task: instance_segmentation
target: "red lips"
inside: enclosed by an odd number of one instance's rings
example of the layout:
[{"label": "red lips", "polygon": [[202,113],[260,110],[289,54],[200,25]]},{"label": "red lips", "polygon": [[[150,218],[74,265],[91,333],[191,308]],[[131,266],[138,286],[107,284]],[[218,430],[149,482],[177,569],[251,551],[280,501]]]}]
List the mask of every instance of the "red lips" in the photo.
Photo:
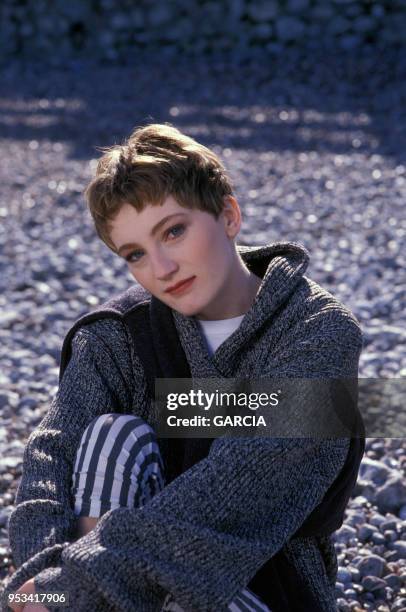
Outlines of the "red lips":
[{"label": "red lips", "polygon": [[178,294],[184,291],[190,287],[196,277],[194,276],[187,279],[180,281],[174,285],[170,287],[165,290],[166,293],[174,294]]}]

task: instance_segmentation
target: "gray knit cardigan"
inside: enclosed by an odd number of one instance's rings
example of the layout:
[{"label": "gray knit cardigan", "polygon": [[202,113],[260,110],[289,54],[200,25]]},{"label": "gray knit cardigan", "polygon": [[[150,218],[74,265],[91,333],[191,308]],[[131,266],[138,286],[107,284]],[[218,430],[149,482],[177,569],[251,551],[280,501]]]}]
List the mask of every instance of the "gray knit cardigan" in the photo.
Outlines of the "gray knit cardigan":
[{"label": "gray knit cardigan", "polygon": [[[218,438],[213,443],[208,456],[171,482],[143,508],[121,508],[108,511],[89,534],[73,542],[76,521],[69,490],[74,458],[84,428],[98,415],[109,412],[137,414],[149,422],[149,401],[144,373],[126,327],[119,320],[105,319],[82,326],[73,337],[71,357],[55,398],[38,428],[30,434],[25,450],[22,476],[16,496],[16,507],[9,520],[10,545],[17,570],[8,580],[2,596],[3,608],[7,610],[6,597],[34,575],[37,592],[69,591],[71,604],[65,609],[74,611],[159,612],[168,591],[186,611],[220,612],[282,546],[326,612],[336,611],[334,589],[338,561],[330,537],[290,538],[321,500],[343,465],[349,448],[349,438],[327,439],[293,438]],[[362,337],[357,319],[335,297],[304,275],[309,260],[307,251],[297,243],[276,243],[264,247],[240,248],[245,262],[254,262],[264,278],[255,300],[238,329],[209,357],[197,320],[173,311],[174,321],[194,378],[248,377],[332,378],[357,376]]]}]

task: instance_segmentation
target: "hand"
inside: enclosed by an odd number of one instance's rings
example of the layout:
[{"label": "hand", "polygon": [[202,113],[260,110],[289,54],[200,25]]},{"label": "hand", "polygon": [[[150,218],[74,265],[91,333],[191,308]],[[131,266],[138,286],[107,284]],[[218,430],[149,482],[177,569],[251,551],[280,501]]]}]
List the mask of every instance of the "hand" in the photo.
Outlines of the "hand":
[{"label": "hand", "polygon": [[[20,602],[16,603],[8,604],[11,609],[15,612],[49,612],[47,608],[39,603],[33,603],[29,602],[25,604]],[[22,585],[15,594],[25,594],[29,595],[31,594],[35,594],[35,589],[34,578],[31,578]]]}]

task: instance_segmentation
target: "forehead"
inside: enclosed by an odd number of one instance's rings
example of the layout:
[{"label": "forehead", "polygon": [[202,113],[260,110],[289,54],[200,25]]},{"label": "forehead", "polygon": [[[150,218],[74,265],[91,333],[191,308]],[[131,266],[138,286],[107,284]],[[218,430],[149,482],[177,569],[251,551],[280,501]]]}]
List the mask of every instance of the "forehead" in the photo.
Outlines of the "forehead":
[{"label": "forehead", "polygon": [[168,196],[163,202],[162,204],[145,204],[142,210],[138,211],[134,206],[129,203],[123,203],[119,211],[114,218],[111,223],[112,226],[118,226],[130,222],[136,222],[137,225],[144,226],[153,225],[168,215],[192,212],[192,209],[186,208],[178,203],[173,196]]},{"label": "forehead", "polygon": [[141,211],[136,210],[130,203],[124,203],[115,217],[110,223],[110,236],[117,249],[123,244],[129,242],[139,242],[148,237],[155,225],[170,215],[175,215],[192,216],[199,215],[200,211],[183,207],[172,196],[168,196],[161,205],[146,204]]}]

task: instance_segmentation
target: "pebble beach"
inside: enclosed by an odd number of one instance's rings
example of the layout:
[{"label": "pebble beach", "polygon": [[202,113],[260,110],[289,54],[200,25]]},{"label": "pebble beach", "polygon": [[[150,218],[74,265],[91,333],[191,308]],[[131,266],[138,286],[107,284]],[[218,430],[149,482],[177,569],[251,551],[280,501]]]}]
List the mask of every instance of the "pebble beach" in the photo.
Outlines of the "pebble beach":
[{"label": "pebble beach", "polygon": [[[17,61],[5,66],[0,75],[0,500],[0,586],[13,564],[6,530],[21,472],[25,441],[44,416],[57,389],[59,358],[64,335],[78,317],[130,285],[131,278],[124,264],[100,242],[95,233],[82,194],[94,171],[99,148],[120,142],[136,126],[167,121],[214,150],[224,162],[233,181],[244,219],[239,243],[256,245],[279,241],[294,241],[303,244],[311,254],[307,275],[337,296],[357,316],[365,336],[359,374],[362,379],[403,379],[406,375],[406,53],[395,49],[325,54],[288,48],[282,52],[265,54],[255,51],[248,57],[214,53],[209,59],[145,53],[123,66],[75,59],[56,66]],[[406,612],[406,431],[404,413],[390,436],[368,437],[359,476],[342,528],[334,536],[338,556],[337,607],[340,612]]]}]

